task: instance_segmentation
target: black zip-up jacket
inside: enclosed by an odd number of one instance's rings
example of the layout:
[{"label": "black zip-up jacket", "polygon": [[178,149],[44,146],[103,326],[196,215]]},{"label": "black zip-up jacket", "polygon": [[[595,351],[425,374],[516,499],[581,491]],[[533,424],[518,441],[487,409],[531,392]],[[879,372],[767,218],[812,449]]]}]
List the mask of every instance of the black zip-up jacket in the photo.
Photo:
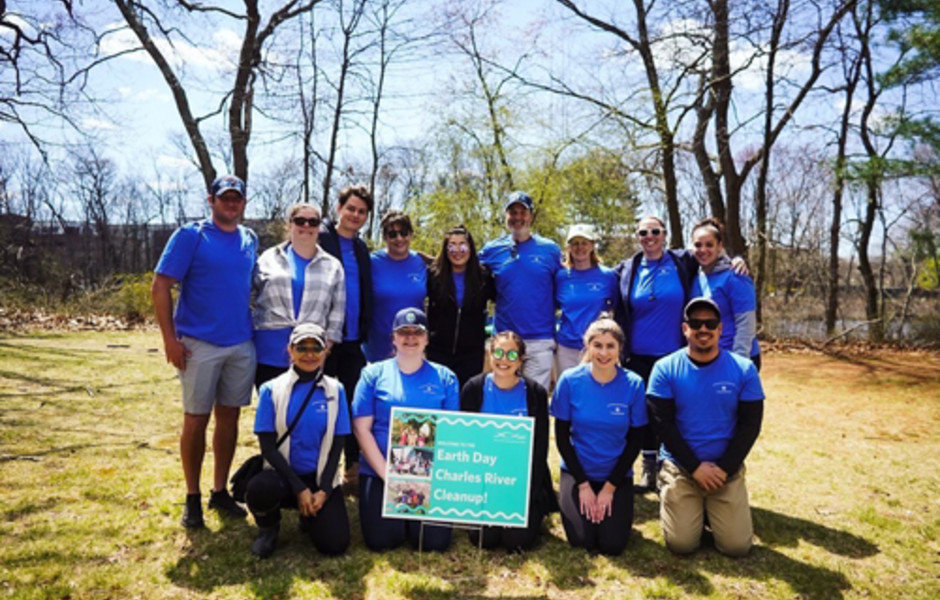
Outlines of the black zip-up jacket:
[{"label": "black zip-up jacket", "polygon": [[429,271],[427,286],[428,298],[429,348],[440,354],[457,354],[477,352],[482,353],[485,345],[486,335],[487,300],[495,300],[495,285],[492,277],[487,269],[481,265],[482,282],[478,290],[465,289],[463,306],[458,305],[453,281],[447,281],[447,294],[437,293],[432,279],[433,275]]},{"label": "black zip-up jacket", "polygon": [[[365,242],[358,236],[353,239],[354,252],[358,266],[360,299],[359,328],[360,340],[365,340],[370,322],[373,302],[370,251]],[[321,225],[318,240],[318,245],[331,255],[338,259],[342,264],[342,253],[339,236],[334,223],[325,220]],[[345,322],[343,329],[345,339],[347,330]]]}]

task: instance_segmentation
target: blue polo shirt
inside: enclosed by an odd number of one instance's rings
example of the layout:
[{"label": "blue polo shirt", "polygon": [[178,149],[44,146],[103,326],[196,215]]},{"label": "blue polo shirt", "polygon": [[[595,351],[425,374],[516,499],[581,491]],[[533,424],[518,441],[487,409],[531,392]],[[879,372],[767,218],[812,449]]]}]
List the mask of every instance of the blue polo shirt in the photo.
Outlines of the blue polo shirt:
[{"label": "blue polo shirt", "polygon": [[174,316],[174,321],[178,335],[191,337],[219,346],[232,346],[252,339],[250,300],[253,268],[257,258],[258,240],[253,231],[239,225],[235,231],[230,232],[220,229],[210,220],[180,226],[171,236],[154,271],[180,282],[180,292]]},{"label": "blue polo shirt", "polygon": [[[290,465],[299,476],[316,473],[319,459],[322,441],[327,429],[328,409],[326,395],[322,388],[317,388],[290,436]],[[276,424],[276,413],[272,396],[272,381],[263,384],[260,389],[254,428],[254,433],[277,433]],[[294,419],[311,387],[315,382],[296,382],[291,392],[287,407],[286,422],[288,426]],[[349,413],[343,386],[338,385],[338,394],[337,418],[333,435],[349,435],[351,431]]]},{"label": "blue polo shirt", "polygon": [[480,254],[480,261],[489,268],[495,279],[497,294],[495,313],[495,331],[512,330],[525,339],[553,339],[555,332],[554,301],[554,275],[561,267],[561,251],[558,245],[546,238],[533,234],[527,241],[517,244],[509,235],[505,235],[485,245]]},{"label": "blue polo shirt", "polygon": [[555,273],[555,291],[556,305],[561,310],[560,324],[557,334],[558,343],[569,348],[583,349],[583,336],[590,324],[603,312],[613,310],[619,294],[618,281],[612,270],[601,266],[595,266],[585,270],[578,270],[571,268],[562,268]]},{"label": "blue polo shirt", "polygon": [[656,260],[641,259],[635,274],[630,294],[632,314],[630,346],[630,353],[635,355],[664,356],[684,346],[684,340],[681,334],[682,314],[685,302],[685,293],[675,264],[669,253],[664,253],[660,259]]},{"label": "blue polo shirt", "polygon": [[[396,359],[389,359],[365,366],[356,387],[352,407],[352,418],[374,417],[371,431],[380,451],[387,456],[391,408],[397,406],[402,407],[436,409],[459,411],[459,390],[456,375],[446,367],[427,361],[413,374],[403,374],[399,368]],[[366,475],[377,475],[362,455],[359,462],[359,473]]]},{"label": "blue polo shirt", "polygon": [[[648,424],[643,381],[639,376],[618,366],[616,378],[605,384],[598,383],[591,374],[590,364],[582,364],[564,372],[559,379],[552,397],[551,413],[554,417],[571,423],[571,441],[580,463],[590,481],[605,481],[613,470],[627,443],[628,432],[631,427],[641,427]],[[560,468],[568,470],[563,460]]]},{"label": "blue polo shirt", "polygon": [[393,349],[391,341],[392,324],[398,311],[405,308],[417,308],[423,310],[427,289],[427,269],[424,261],[416,252],[410,251],[406,258],[399,260],[389,257],[386,250],[382,249],[371,253],[371,263],[373,302],[373,309],[367,339],[362,349],[368,361],[375,362],[391,357]]},{"label": "blue polo shirt", "polygon": [[[716,359],[707,365],[699,366],[689,358],[687,349],[681,349],[657,361],[650,376],[648,391],[653,403],[657,398],[674,399],[676,407],[676,424],[682,437],[700,461],[716,461],[722,457],[736,430],[738,402],[762,401],[764,397],[761,381],[751,360],[723,350]],[[661,456],[672,461],[672,456],[664,444],[661,449]]]}]

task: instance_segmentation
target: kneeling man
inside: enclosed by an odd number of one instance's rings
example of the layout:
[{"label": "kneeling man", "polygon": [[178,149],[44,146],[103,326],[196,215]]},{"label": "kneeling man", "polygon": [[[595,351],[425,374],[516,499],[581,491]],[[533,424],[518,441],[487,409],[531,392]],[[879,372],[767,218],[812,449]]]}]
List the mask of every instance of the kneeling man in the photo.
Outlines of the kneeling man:
[{"label": "kneeling man", "polygon": [[688,346],[665,357],[655,364],[650,377],[647,398],[651,421],[662,441],[661,453],[664,463],[659,476],[662,525],[666,546],[675,553],[690,553],[699,547],[706,516],[718,551],[731,556],[744,556],[751,547],[753,530],[745,479],[744,460],[759,434],[762,420],[764,394],[756,369],[751,361],[719,348],[721,325],[719,307],[708,298],[695,298],[686,305],[682,327]]}]

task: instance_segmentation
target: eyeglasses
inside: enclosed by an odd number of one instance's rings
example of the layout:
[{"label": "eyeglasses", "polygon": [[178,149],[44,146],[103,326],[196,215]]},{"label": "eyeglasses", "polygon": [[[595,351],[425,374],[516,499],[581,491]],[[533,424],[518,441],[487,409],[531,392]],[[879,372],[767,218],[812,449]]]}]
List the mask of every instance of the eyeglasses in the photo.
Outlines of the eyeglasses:
[{"label": "eyeglasses", "polygon": [[384,232],[384,237],[389,240],[393,240],[399,237],[404,238],[411,236],[411,231],[392,229]]},{"label": "eyeglasses", "polygon": [[300,354],[320,354],[325,351],[325,347],[316,342],[311,344],[298,344],[293,347],[294,351]]},{"label": "eyeglasses", "polygon": [[469,251],[469,244],[465,243],[456,243],[454,244],[448,244],[447,251],[451,253],[461,253]]},{"label": "eyeglasses", "polygon": [[686,321],[691,330],[699,330],[704,325],[707,330],[716,330],[720,324],[720,318],[701,319],[691,318]]},{"label": "eyeglasses", "polygon": [[658,228],[653,228],[649,230],[643,229],[638,230],[637,233],[638,237],[646,237],[650,235],[654,237],[658,236],[662,233],[662,229]]},{"label": "eyeglasses", "polygon": [[292,223],[300,227],[307,225],[311,227],[319,227],[321,223],[321,219],[317,217],[304,217],[296,216],[291,219]]},{"label": "eyeglasses", "polygon": [[519,352],[516,350],[511,350],[505,351],[501,348],[496,348],[491,351],[492,356],[496,359],[503,359],[504,357],[508,360],[512,362],[519,360]]}]

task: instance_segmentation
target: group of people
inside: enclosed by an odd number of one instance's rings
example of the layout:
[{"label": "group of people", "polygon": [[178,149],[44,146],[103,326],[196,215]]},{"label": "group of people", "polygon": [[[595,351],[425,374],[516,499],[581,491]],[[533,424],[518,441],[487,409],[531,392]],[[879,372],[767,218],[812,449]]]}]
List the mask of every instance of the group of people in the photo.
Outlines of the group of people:
[{"label": "group of people", "polygon": [[[593,229],[581,224],[569,228],[565,249],[532,231],[535,203],[522,191],[509,195],[503,206],[508,233],[477,250],[472,234],[462,225],[446,231],[436,257],[427,257],[409,248],[414,227],[406,214],[391,210],[380,221],[385,248],[371,253],[359,234],[373,209],[372,195],[363,185],[341,190],[334,223],[323,220],[316,205],[297,204],[288,211],[288,239],[258,255],[258,237],[239,223],[248,197],[244,182],[230,174],[214,180],[209,197],[210,219],[180,227],[171,237],[156,268],[152,292],[167,359],[181,374],[184,415],[180,449],[187,490],[183,526],[204,527],[199,481],[210,414],[215,414],[213,484],[208,507],[241,518],[247,513],[225,490],[235,448],[240,407],[250,404],[252,383],[259,388],[255,428],[266,468],[247,485],[246,502],[260,529],[251,551],[264,558],[276,548],[282,508],[296,508],[317,550],[327,555],[345,552],[350,538],[342,487],[357,492],[363,540],[371,550],[391,549],[408,541],[434,551],[449,547],[450,526],[381,517],[392,406],[529,416],[536,422],[527,528],[484,527],[470,538],[488,548],[529,549],[537,543],[544,517],[559,508],[568,542],[593,552],[619,554],[628,541],[633,515],[633,462],[644,453],[638,491],[659,489],[666,546],[680,554],[696,548],[707,525],[720,551],[739,556],[750,548],[751,528],[743,462],[759,432],[763,394],[757,372],[761,360],[755,336],[754,289],[742,261],[732,261],[723,253],[721,223],[709,218],[694,226],[692,251],[666,250],[664,222],[654,216],[640,219],[636,232],[641,251],[610,270],[599,263]],[[560,493],[556,496],[548,466],[550,414],[561,459]],[[494,303],[494,335],[487,340],[488,303]],[[181,288],[174,313],[171,289]]]}]

